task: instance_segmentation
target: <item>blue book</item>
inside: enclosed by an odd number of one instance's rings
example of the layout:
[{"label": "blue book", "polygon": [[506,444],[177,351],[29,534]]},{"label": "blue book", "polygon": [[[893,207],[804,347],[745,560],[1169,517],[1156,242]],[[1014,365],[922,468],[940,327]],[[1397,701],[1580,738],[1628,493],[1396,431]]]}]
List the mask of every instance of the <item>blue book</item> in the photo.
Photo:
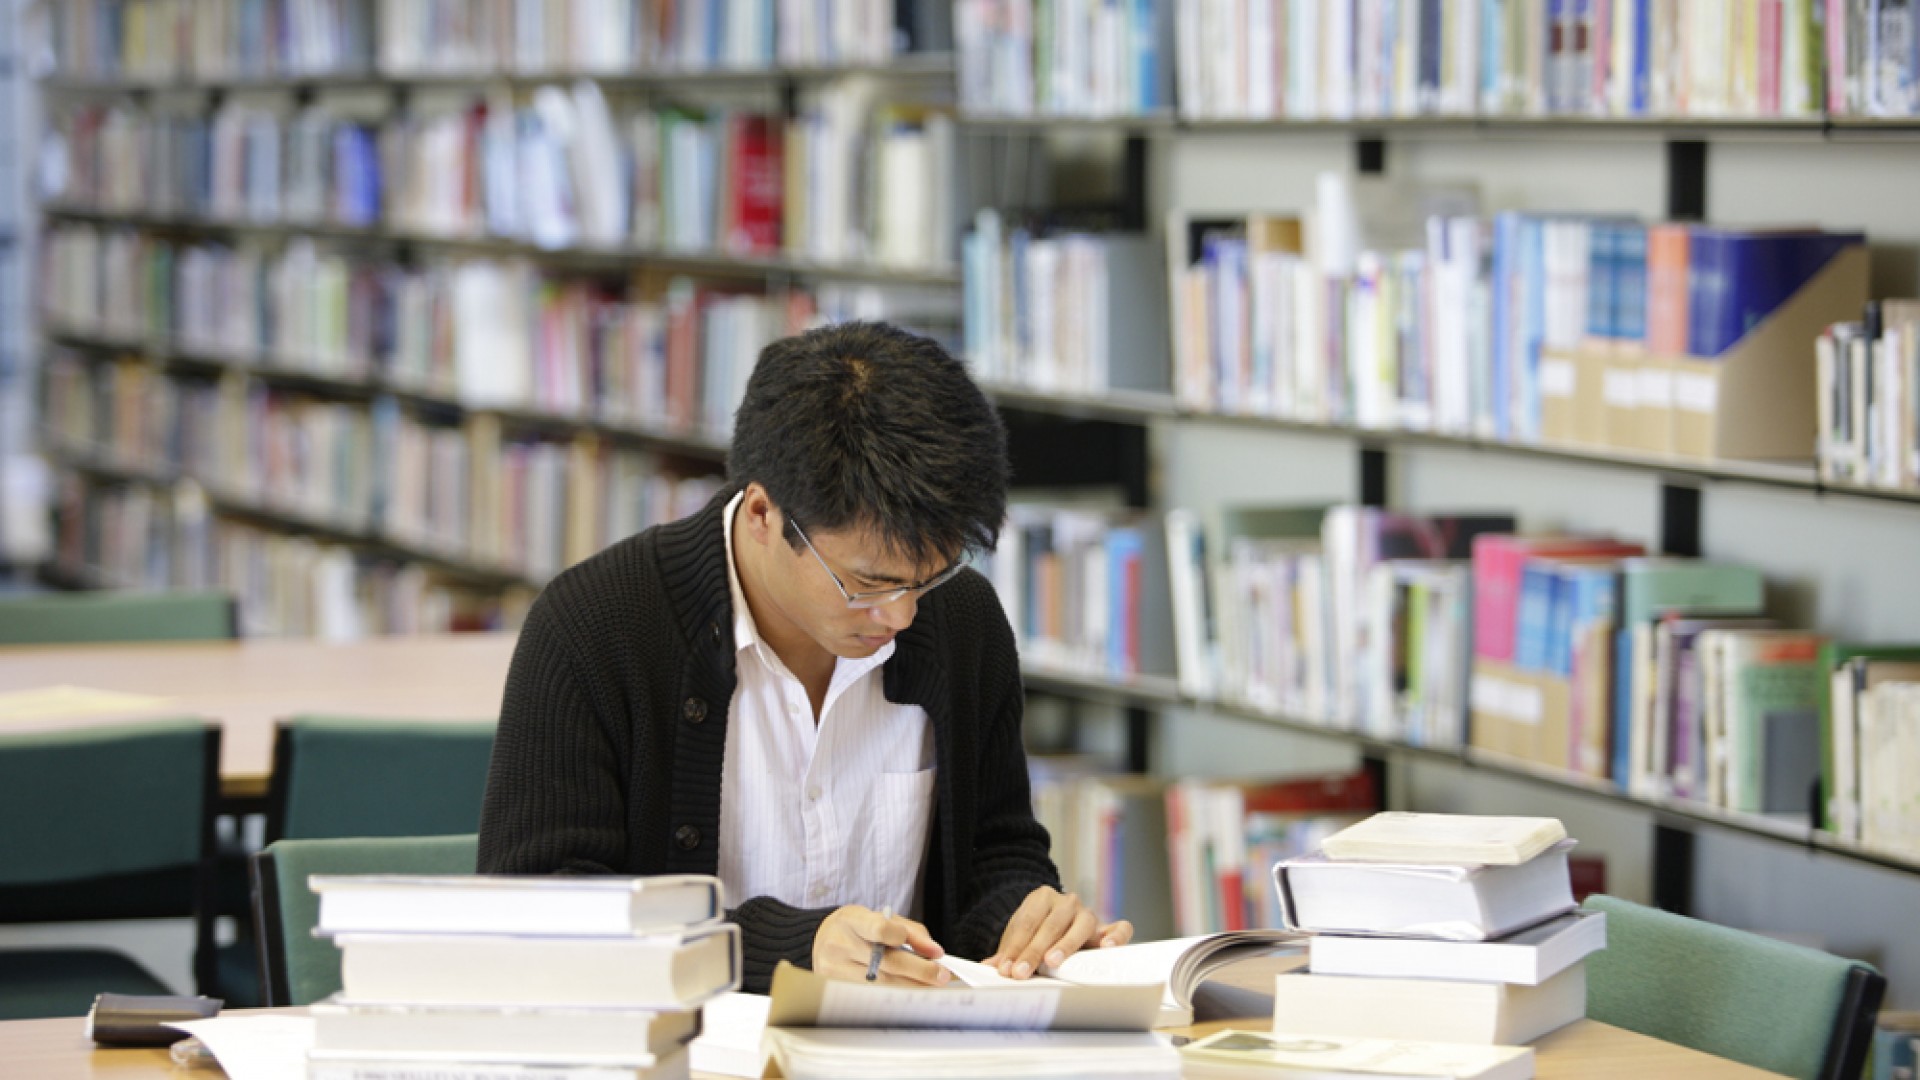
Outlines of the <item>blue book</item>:
[{"label": "blue book", "polygon": [[1542,560],[1529,560],[1523,568],[1515,634],[1514,666],[1531,671],[1548,671],[1551,648],[1549,644],[1557,569],[1553,564]]},{"label": "blue book", "polygon": [[1557,597],[1551,666],[1556,673],[1569,678],[1573,675],[1573,661],[1577,642],[1595,623],[1612,621],[1617,583],[1617,569],[1611,565],[1563,566],[1559,576],[1560,591]]},{"label": "blue book", "polygon": [[1621,223],[1615,226],[1615,251],[1616,255],[1614,337],[1618,340],[1639,344],[1645,342],[1647,313],[1647,231],[1644,225],[1637,223]]},{"label": "blue book", "polygon": [[1645,115],[1650,107],[1650,66],[1652,14],[1651,9],[1651,0],[1634,0],[1632,54],[1631,113],[1636,116]]},{"label": "blue book", "polygon": [[1588,273],[1588,312],[1587,337],[1598,340],[1608,340],[1617,336],[1614,322],[1617,263],[1615,252],[1617,226],[1612,222],[1594,221],[1587,224],[1589,232]]},{"label": "blue book", "polygon": [[1481,17],[1481,48],[1478,87],[1480,99],[1470,104],[1475,111],[1491,111],[1489,105],[1496,101],[1500,90],[1501,55],[1505,0],[1482,0]]},{"label": "blue book", "polygon": [[1521,220],[1520,251],[1519,341],[1512,374],[1517,415],[1513,419],[1514,435],[1526,441],[1537,441],[1540,430],[1540,399],[1538,391],[1538,372],[1545,329],[1546,272],[1544,262],[1544,220],[1524,216]]},{"label": "blue book", "polygon": [[1797,292],[1843,250],[1864,243],[1864,236],[1856,233],[1795,232],[1761,233],[1704,228],[1694,230],[1690,247],[1689,290],[1689,354],[1699,358],[1715,358],[1729,350]]},{"label": "blue book", "polygon": [[1106,666],[1109,674],[1124,675],[1132,673],[1128,655],[1130,628],[1136,625],[1142,615],[1135,604],[1129,604],[1128,580],[1139,576],[1132,568],[1138,567],[1144,555],[1144,538],[1135,527],[1114,527],[1107,532],[1105,542],[1107,560],[1109,593]]},{"label": "blue book", "polygon": [[1159,48],[1160,28],[1157,0],[1133,0],[1132,30],[1133,34],[1133,48],[1137,64],[1139,96],[1137,104],[1141,111],[1153,111],[1164,107],[1167,103],[1162,97]]}]

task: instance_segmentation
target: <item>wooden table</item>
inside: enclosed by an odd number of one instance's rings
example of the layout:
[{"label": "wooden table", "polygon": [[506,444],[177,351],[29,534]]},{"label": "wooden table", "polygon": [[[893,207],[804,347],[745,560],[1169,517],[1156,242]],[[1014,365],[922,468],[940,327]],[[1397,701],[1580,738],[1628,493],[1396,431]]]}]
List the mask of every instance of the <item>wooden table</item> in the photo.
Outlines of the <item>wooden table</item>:
[{"label": "wooden table", "polygon": [[[1546,1037],[1536,1045],[1536,1076],[1541,1080],[1716,1080],[1764,1080],[1777,1075],[1586,1019]],[[43,1080],[183,1080],[196,1077],[219,1077],[219,1072],[175,1069],[164,1049],[96,1050],[84,1036],[82,1019],[66,1019],[0,1022],[0,1072]],[[1202,1034],[1224,1027],[1264,1028],[1264,1020],[1200,1024],[1189,1033]]]},{"label": "wooden table", "polygon": [[475,633],[378,638],[349,643],[265,639],[235,642],[0,647],[0,693],[63,685],[161,697],[167,702],[151,709],[48,720],[0,719],[0,732],[47,730],[145,717],[193,715],[215,720],[223,726],[222,791],[229,799],[263,796],[271,766],[274,721],[296,713],[436,720],[497,719],[515,638],[513,633]]}]

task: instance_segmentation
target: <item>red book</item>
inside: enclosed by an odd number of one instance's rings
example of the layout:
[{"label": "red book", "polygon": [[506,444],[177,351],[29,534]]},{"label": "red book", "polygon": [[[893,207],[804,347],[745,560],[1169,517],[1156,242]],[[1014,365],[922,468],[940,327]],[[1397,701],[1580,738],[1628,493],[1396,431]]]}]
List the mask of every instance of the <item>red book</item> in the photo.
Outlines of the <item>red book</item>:
[{"label": "red book", "polygon": [[1283,780],[1244,789],[1243,802],[1246,813],[1288,814],[1348,811],[1370,813],[1381,809],[1380,795],[1372,771],[1362,770],[1351,774]]},{"label": "red book", "polygon": [[1647,348],[1651,354],[1673,356],[1686,354],[1689,336],[1689,285],[1690,234],[1687,226],[1678,224],[1660,224],[1648,228],[1647,283]]},{"label": "red book", "polygon": [[782,131],[773,117],[736,114],[729,118],[730,190],[723,195],[730,200],[731,231],[724,241],[729,251],[766,254],[780,250],[784,172]]},{"label": "red book", "polygon": [[1474,538],[1472,552],[1474,639],[1474,657],[1504,663],[1513,662],[1520,598],[1520,585],[1526,562],[1531,556],[1636,555],[1644,553],[1641,546],[1605,538],[1559,537],[1530,537],[1484,533]]}]

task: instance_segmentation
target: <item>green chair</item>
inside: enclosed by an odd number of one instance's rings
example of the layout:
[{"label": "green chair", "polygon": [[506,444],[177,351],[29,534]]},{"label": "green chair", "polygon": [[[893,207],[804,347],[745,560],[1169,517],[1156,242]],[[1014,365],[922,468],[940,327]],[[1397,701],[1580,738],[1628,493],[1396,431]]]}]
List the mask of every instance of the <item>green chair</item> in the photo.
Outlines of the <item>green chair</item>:
[{"label": "green chair", "polygon": [[492,720],[448,722],[297,716],[278,723],[267,805],[266,839],[445,835],[477,832],[496,722]]},{"label": "green chair", "polygon": [[1886,979],[1870,966],[1815,950],[1661,911],[1604,895],[1594,895],[1583,906],[1607,914],[1608,946],[1587,959],[1589,1018],[1803,1080],[1857,1080],[1862,1073]]},{"label": "green chair", "polygon": [[106,592],[36,595],[0,599],[0,645],[164,641],[198,641],[234,639],[239,635],[234,599],[224,592]]},{"label": "green chair", "polygon": [[306,1005],[341,990],[339,950],[330,940],[312,936],[318,919],[318,899],[306,883],[313,874],[472,874],[477,864],[478,834],[451,836],[278,840],[252,858],[256,927],[268,1006]]},{"label": "green chair", "polygon": [[[194,977],[203,990],[213,986],[213,810],[217,796],[220,730],[198,719],[173,719],[51,733],[0,735],[0,922],[95,921],[120,918],[193,917],[195,924]],[[0,950],[0,1019],[84,1015],[99,991],[143,994],[176,992],[131,958],[110,950],[86,948]]]}]

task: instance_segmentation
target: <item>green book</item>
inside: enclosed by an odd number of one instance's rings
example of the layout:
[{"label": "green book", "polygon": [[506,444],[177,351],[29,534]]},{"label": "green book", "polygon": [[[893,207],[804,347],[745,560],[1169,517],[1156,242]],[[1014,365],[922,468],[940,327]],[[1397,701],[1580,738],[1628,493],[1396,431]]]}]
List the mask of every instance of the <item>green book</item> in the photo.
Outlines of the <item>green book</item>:
[{"label": "green book", "polygon": [[1620,610],[1622,626],[1630,626],[1671,612],[1693,615],[1751,615],[1764,610],[1764,583],[1757,567],[1689,558],[1657,557],[1628,558],[1620,563]]},{"label": "green book", "polygon": [[1819,699],[1819,734],[1821,745],[1821,825],[1825,830],[1837,833],[1842,831],[1835,800],[1840,795],[1836,764],[1836,733],[1834,729],[1834,701],[1832,693],[1832,675],[1843,665],[1856,658],[1872,661],[1920,662],[1920,644],[1869,644],[1857,642],[1829,641],[1820,650],[1818,666],[1822,689]]}]

